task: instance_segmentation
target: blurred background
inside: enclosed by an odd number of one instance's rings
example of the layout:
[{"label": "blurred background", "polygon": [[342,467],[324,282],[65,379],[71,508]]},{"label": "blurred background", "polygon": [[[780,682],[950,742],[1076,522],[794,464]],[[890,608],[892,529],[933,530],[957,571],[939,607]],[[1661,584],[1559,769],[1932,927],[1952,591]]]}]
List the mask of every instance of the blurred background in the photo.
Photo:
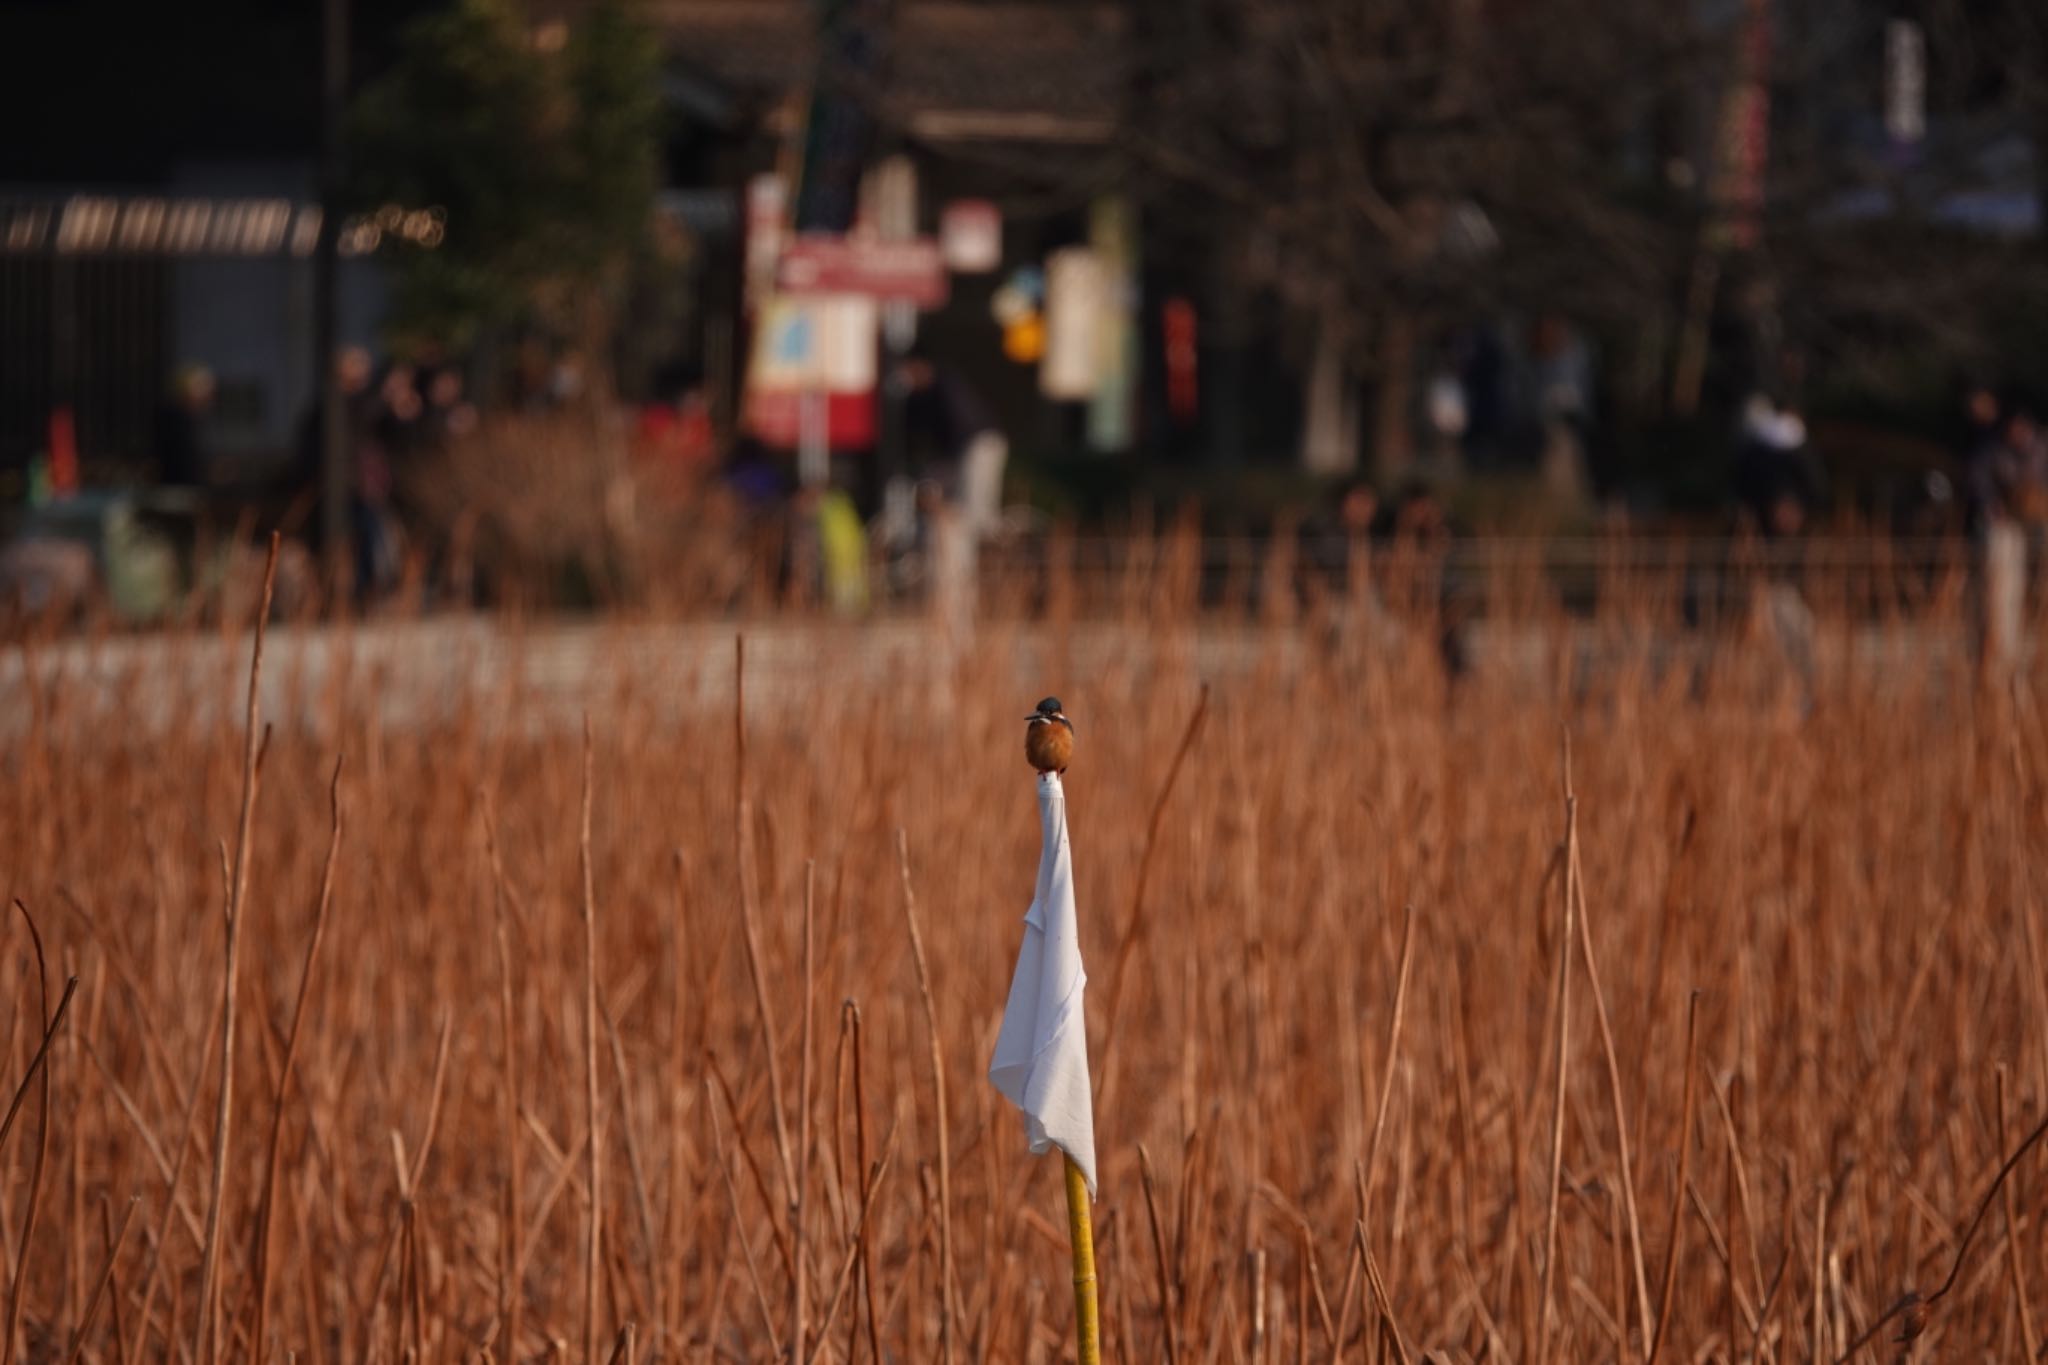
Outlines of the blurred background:
[{"label": "blurred background", "polygon": [[240,546],[281,527],[288,611],[461,611],[483,606],[824,610],[859,618],[926,605],[971,615],[1006,571],[1060,554],[1114,572],[1142,532],[1181,527],[1209,567],[1286,538],[1308,572],[1342,572],[1356,546],[1412,538],[1480,563],[1495,545],[1540,546],[1553,568],[1624,553],[1660,563],[1730,552],[2022,565],[2035,558],[2048,456],[2035,416],[2048,401],[2048,9],[2034,0],[1585,0],[1566,7],[1497,0],[226,0],[206,4],[8,0],[0,10],[0,579],[12,608],[150,622],[202,611]]}]

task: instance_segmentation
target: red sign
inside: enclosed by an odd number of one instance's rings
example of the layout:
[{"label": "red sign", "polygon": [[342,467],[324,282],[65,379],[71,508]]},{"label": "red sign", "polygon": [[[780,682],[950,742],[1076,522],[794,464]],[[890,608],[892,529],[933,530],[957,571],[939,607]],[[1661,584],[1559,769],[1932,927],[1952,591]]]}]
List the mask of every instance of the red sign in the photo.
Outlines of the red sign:
[{"label": "red sign", "polygon": [[1175,422],[1183,426],[1192,424],[1199,414],[1198,371],[1198,322],[1193,304],[1185,298],[1173,297],[1165,302],[1162,312],[1163,349],[1167,379],[1167,399],[1169,411]]},{"label": "red sign", "polygon": [[[752,435],[768,446],[795,450],[802,442],[804,421],[803,406],[807,396],[797,391],[754,390],[746,394],[744,416],[745,426]],[[825,442],[834,451],[860,451],[873,447],[877,432],[875,397],[872,391],[810,395],[811,400],[825,403]]]},{"label": "red sign", "polygon": [[788,294],[855,294],[931,308],[942,306],[948,297],[948,283],[939,245],[928,237],[897,241],[852,240],[840,236],[800,236],[784,250],[777,271],[777,287]]}]

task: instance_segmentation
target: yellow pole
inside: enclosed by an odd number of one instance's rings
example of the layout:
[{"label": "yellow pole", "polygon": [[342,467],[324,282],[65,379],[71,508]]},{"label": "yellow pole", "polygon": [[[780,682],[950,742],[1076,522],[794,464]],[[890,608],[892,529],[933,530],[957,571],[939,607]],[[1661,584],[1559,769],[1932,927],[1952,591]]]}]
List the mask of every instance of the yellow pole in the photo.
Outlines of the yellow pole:
[{"label": "yellow pole", "polygon": [[1073,1277],[1077,1318],[1077,1365],[1101,1365],[1099,1312],[1089,1191],[1084,1175],[1072,1159],[1063,1153],[1073,1259]]}]

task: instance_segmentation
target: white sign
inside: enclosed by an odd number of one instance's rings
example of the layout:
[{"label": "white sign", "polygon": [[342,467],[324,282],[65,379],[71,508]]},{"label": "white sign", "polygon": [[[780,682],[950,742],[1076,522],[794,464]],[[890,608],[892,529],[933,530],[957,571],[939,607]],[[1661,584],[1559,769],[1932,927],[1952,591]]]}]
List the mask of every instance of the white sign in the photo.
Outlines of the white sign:
[{"label": "white sign", "polygon": [[817,390],[839,393],[861,393],[871,390],[876,382],[877,305],[874,299],[856,295],[771,296],[762,309],[751,384],[766,392]]},{"label": "white sign", "polygon": [[1062,402],[1092,398],[1100,381],[1101,335],[1107,299],[1107,272],[1095,251],[1076,246],[1055,252],[1047,263],[1046,344],[1040,378],[1041,390],[1048,397]]},{"label": "white sign", "polygon": [[1888,23],[1886,33],[1885,118],[1887,131],[1896,142],[1908,146],[1918,144],[1925,136],[1925,40],[1920,25],[1908,19],[1894,19]]},{"label": "white sign", "polygon": [[1000,267],[1002,258],[1002,224],[1000,212],[994,204],[983,200],[962,200],[948,204],[941,215],[940,242],[946,268],[956,273],[977,274],[992,272]]}]

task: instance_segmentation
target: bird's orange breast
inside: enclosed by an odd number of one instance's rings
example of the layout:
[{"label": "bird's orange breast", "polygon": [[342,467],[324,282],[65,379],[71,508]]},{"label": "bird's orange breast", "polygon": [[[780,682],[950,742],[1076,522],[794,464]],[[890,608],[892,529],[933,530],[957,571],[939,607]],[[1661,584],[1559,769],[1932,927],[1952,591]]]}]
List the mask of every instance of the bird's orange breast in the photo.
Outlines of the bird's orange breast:
[{"label": "bird's orange breast", "polygon": [[1025,753],[1030,765],[1041,772],[1063,771],[1068,765],[1073,749],[1073,734],[1067,726],[1054,722],[1034,722],[1027,726]]}]

